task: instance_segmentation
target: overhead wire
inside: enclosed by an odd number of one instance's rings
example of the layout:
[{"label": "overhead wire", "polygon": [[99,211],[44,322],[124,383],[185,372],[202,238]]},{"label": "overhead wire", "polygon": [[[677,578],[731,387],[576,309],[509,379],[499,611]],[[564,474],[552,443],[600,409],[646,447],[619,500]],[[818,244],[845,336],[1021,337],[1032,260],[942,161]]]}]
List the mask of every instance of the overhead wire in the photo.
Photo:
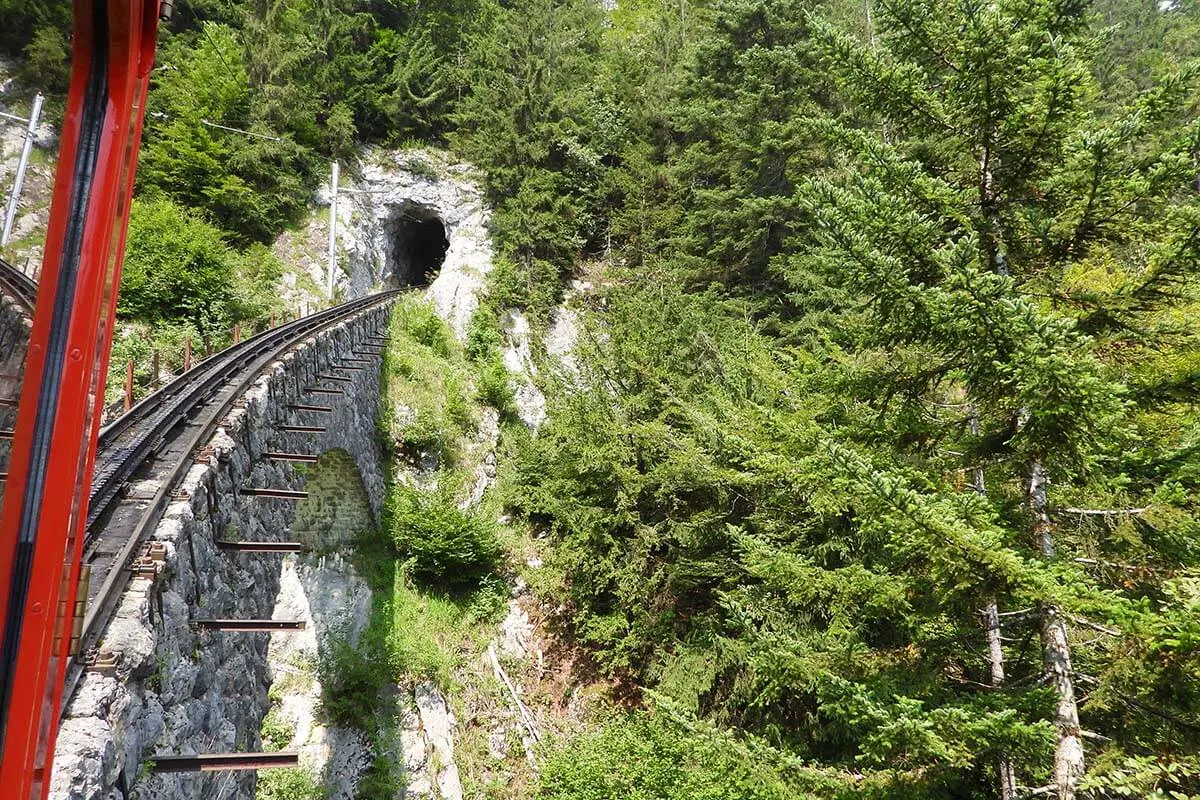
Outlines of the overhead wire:
[{"label": "overhead wire", "polygon": [[[238,120],[222,120],[218,123],[205,118],[200,119],[201,124],[207,127],[240,134],[250,137],[276,142],[283,142],[281,137],[259,133],[231,126],[227,123],[234,122],[245,124],[252,122],[247,115]],[[240,84],[244,83],[235,74],[218,44],[208,32],[207,25],[202,23],[200,27],[200,31],[214,51],[223,67],[226,75],[232,84]],[[150,116],[161,119],[166,119],[170,116],[163,112],[150,112]],[[155,69],[179,71],[177,67],[167,64]]]}]

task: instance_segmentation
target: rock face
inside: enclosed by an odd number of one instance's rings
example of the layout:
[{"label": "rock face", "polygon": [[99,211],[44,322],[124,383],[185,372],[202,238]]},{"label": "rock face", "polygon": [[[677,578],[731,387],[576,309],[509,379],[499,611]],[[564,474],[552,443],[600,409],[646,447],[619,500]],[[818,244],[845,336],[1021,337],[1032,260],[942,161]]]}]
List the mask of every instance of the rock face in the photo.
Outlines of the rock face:
[{"label": "rock face", "polygon": [[306,486],[310,495],[301,503],[292,526],[292,536],[313,550],[309,553],[286,556],[273,615],[274,619],[303,620],[307,628],[301,633],[272,633],[268,654],[273,714],[291,735],[284,748],[301,752],[302,767],[321,777],[331,800],[353,800],[361,774],[371,765],[373,754],[367,737],[360,731],[323,725],[319,711],[323,689],[317,665],[322,654],[335,640],[356,646],[369,621],[373,602],[371,588],[341,553],[353,546],[354,537],[377,525],[356,464],[344,450],[333,450],[324,454],[310,474]]},{"label": "rock face", "polygon": [[[34,155],[29,164],[6,258],[21,268],[39,269],[53,185],[54,166],[53,158],[58,146],[58,133],[48,122],[48,115],[43,113],[42,120],[34,132]],[[14,179],[26,132],[26,125],[8,121],[0,125],[0,226]],[[0,112],[25,117],[28,113],[27,103],[16,103],[10,94],[15,65],[0,59]]]},{"label": "rock face", "polygon": [[[539,364],[534,357],[532,331],[528,320],[520,310],[510,308],[501,319],[501,328],[504,335],[503,359],[507,370],[512,374],[515,385],[514,397],[518,417],[532,431],[536,431],[545,421],[547,416],[545,396],[538,386]],[[589,285],[575,281],[565,294],[564,304],[554,309],[551,321],[542,339],[546,357],[541,366],[556,371],[569,381],[579,380],[578,365],[573,353],[578,334],[579,314],[569,303],[590,289]]]},{"label": "rock face", "polygon": [[420,237],[436,236],[439,223],[445,236],[443,262],[428,285],[427,294],[461,340],[485,286],[485,279],[492,266],[489,213],[471,169],[428,151],[402,151],[369,150],[364,153],[361,177],[352,182],[349,204],[339,200],[342,247],[346,256],[345,282],[350,296],[357,296],[376,284],[424,286],[425,278],[413,262],[414,251],[424,254]]},{"label": "rock face", "polygon": [[279,432],[277,423],[298,421],[290,404],[315,401],[302,390],[352,353],[367,333],[385,325],[388,308],[375,308],[303,342],[259,379],[213,437],[206,463],[194,463],[152,537],[166,549],[162,568],[155,578],[136,578],[128,585],[117,615],[103,635],[102,648],[117,657],[114,671],[86,673],[59,729],[50,796],[56,800],[120,800],[134,795],[142,800],[194,797],[216,800],[254,797],[255,773],[152,774],[144,765],[156,755],[260,750],[260,725],[268,706],[267,633],[200,632],[190,624],[198,618],[270,618],[284,571],[281,556],[220,551],[216,539],[287,540],[296,511],[293,501],[240,495],[241,487],[304,488],[307,474],[289,463],[262,460],[264,451],[311,453],[339,449],[363,477],[360,490],[377,517],[383,501],[382,459],[375,424],[380,389],[377,367],[350,371],[331,413],[299,421],[328,426],[325,434]]}]

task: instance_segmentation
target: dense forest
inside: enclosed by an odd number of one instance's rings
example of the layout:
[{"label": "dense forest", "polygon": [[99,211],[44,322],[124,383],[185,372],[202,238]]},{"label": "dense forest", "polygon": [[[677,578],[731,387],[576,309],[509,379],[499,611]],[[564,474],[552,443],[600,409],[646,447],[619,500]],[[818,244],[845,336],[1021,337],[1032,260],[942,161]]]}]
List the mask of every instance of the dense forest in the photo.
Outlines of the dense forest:
[{"label": "dense forest", "polygon": [[[613,715],[546,755],[537,796],[553,800],[837,798],[1200,798],[1200,3],[1147,0],[636,0],[606,11],[596,0],[181,0],[161,46],[139,178],[122,314],[204,326],[270,312],[273,265],[263,246],[302,215],[328,157],[351,158],[358,143],[435,143],[483,169],[492,206],[498,259],[483,316],[518,306],[545,324],[571,277],[589,279],[574,370],[544,371],[550,420],[538,436],[510,436],[502,491],[509,512],[540,535],[550,577],[534,587],[613,688]],[[24,58],[24,87],[63,90],[68,4],[0,0],[0,51]],[[273,138],[233,136],[200,122],[223,121]]]}]

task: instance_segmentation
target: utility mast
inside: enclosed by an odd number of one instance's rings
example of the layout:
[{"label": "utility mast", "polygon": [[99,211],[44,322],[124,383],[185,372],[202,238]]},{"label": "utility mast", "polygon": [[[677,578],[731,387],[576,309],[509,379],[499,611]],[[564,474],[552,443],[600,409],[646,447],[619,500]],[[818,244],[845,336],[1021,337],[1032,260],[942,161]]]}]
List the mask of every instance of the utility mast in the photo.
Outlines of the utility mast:
[{"label": "utility mast", "polygon": [[328,251],[327,284],[327,296],[331,302],[334,296],[334,282],[337,263],[336,229],[337,225],[337,206],[339,175],[339,163],[335,160],[332,165],[330,192],[329,230]]},{"label": "utility mast", "polygon": [[3,117],[27,124],[27,128],[14,182],[7,205],[2,234],[0,234],[0,246],[7,245],[10,240],[20,196],[22,192],[24,179],[33,144],[34,136],[40,117],[44,99],[43,95],[39,91],[34,100],[31,115],[28,119],[0,113]]}]

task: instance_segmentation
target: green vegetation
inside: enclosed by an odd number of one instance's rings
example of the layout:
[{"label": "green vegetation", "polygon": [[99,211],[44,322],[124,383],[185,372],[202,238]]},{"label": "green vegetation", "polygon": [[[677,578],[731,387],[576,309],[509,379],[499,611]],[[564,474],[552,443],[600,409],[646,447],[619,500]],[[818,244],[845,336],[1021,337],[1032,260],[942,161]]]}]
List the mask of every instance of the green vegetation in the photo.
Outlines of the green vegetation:
[{"label": "green vegetation", "polygon": [[219,230],[167,199],[135,200],[128,233],[124,278],[118,309],[121,318],[150,323],[186,323],[206,342],[229,331],[235,321],[261,321],[279,306],[274,287],[284,266],[264,248],[253,248],[241,255],[228,248]]},{"label": "green vegetation", "polygon": [[[701,13],[674,71],[648,151],[628,151],[613,169],[628,192],[612,220],[616,254],[576,349],[582,380],[563,386],[548,380],[550,424],[517,456],[507,502],[549,536],[544,594],[605,672],[624,685],[657,690],[688,714],[758,744],[740,765],[792,764],[778,773],[781,796],[992,797],[1053,785],[1061,797],[1084,791],[1071,771],[1085,770],[1088,797],[1117,796],[1135,786],[1193,794],[1200,704],[1189,688],[1200,674],[1196,629],[1195,385],[1198,211],[1196,189],[1198,68],[1188,65],[1200,21],[1194,4],[1158,17],[1117,3],[1105,10],[1146,48],[1132,64],[1121,28],[1105,33],[1083,3],[1018,2],[968,6],[889,3],[874,8],[730,0]],[[628,720],[569,748],[598,748],[614,766],[604,773],[546,770],[543,797],[669,797],[685,776],[704,775],[706,733],[694,729],[669,740],[680,752],[653,752],[654,732],[633,735],[651,751],[619,758]],[[650,57],[663,53],[622,28],[619,16],[610,35]],[[1000,614],[999,649],[989,649],[986,614]],[[719,786],[740,797],[737,768]],[[649,4],[624,18],[656,19]]]},{"label": "green vegetation", "polygon": [[323,788],[307,768],[265,769],[259,772],[256,787],[256,800],[323,800],[327,796]]},{"label": "green vegetation", "polygon": [[430,453],[440,464],[453,465],[460,455],[457,451],[458,439],[475,425],[475,414],[468,395],[470,373],[460,348],[452,334],[430,305],[416,296],[408,296],[397,303],[390,322],[390,331],[393,343],[385,355],[384,366],[386,401],[381,411],[382,425],[410,458],[419,458],[422,452]]},{"label": "green vegetation", "polygon": [[618,797],[630,800],[789,800],[795,798],[829,796],[819,793],[836,789],[837,783],[813,774],[804,782],[807,788],[803,795],[796,794],[795,784],[782,776],[787,771],[777,764],[753,760],[745,744],[724,739],[713,730],[698,730],[661,713],[640,713],[613,719],[596,733],[583,734],[560,744],[549,754],[542,771],[539,797],[549,800],[605,800]]},{"label": "green vegetation", "polygon": [[294,726],[284,719],[278,707],[272,707],[264,718],[261,727],[260,734],[264,750],[270,752],[283,750],[290,745],[295,735]]},{"label": "green vegetation", "polygon": [[[207,312],[226,320],[252,317],[275,266],[245,254],[296,221],[329,156],[346,157],[355,141],[447,145],[484,173],[498,251],[489,297],[462,348],[427,305],[407,299],[394,317],[380,430],[391,448],[438,485],[394,485],[373,571],[382,593],[367,651],[328,657],[347,690],[346,719],[367,715],[369,666],[386,659],[394,676],[433,677],[447,686],[502,598],[505,532],[458,506],[475,465],[468,437],[487,403],[511,417],[512,393],[500,356],[499,313],[513,305],[544,326],[569,276],[589,281],[571,381],[542,370],[550,421],[536,437],[509,435],[503,503],[536,537],[545,565],[531,585],[622,700],[649,708],[612,718],[545,753],[541,798],[844,798],[1189,797],[1200,793],[1200,530],[1197,391],[1200,295],[1200,7],[1195,0],[1013,0],[933,4],[911,0],[638,0],[609,13],[593,0],[435,0],[421,3],[185,2],[156,76],[135,226],[173,228],[165,255],[146,245],[128,275],[129,305],[153,324],[210,324],[170,291],[162,265],[179,255],[187,281],[217,271]],[[61,4],[0,4],[0,47],[54,67]],[[274,138],[241,137],[202,124],[225,121]]]},{"label": "green vegetation", "polygon": [[475,585],[494,570],[500,558],[500,546],[495,533],[487,522],[458,508],[451,497],[440,491],[431,491],[400,485],[391,492],[389,512],[391,530],[398,552],[412,559],[413,575],[452,588]]}]

